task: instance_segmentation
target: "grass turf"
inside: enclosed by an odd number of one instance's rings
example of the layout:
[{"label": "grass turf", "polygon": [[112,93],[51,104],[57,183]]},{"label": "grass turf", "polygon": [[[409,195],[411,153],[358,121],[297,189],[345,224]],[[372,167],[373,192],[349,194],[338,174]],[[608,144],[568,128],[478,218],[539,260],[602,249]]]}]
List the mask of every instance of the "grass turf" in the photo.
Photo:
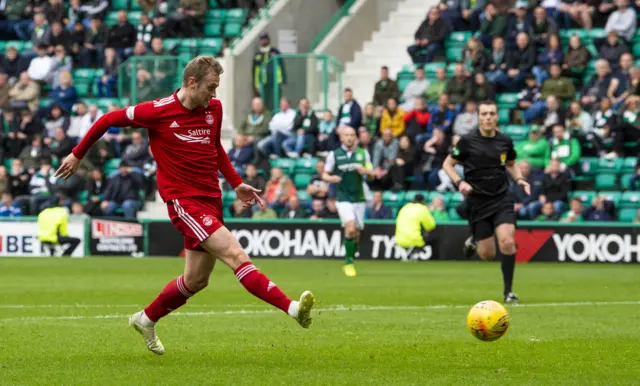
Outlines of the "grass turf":
[{"label": "grass turf", "polygon": [[469,306],[484,299],[500,300],[502,289],[499,263],[437,262],[407,264],[396,262],[357,262],[358,278],[344,278],[338,261],[258,260],[257,265],[286,292],[296,297],[305,289],[312,289],[319,301],[311,330],[304,330],[279,311],[275,312],[245,292],[226,267],[218,266],[208,289],[191,299],[177,314],[164,319],[157,328],[168,352],[160,358],[147,351],[140,336],[127,327],[127,316],[151,300],[167,281],[181,272],[181,259],[0,259],[0,384],[111,384],[115,385],[134,384],[198,385],[203,384],[385,384],[636,384],[640,368],[636,353],[640,343],[640,266],[548,264],[518,265],[515,285],[524,305],[510,308],[513,323],[505,337],[493,343],[476,341],[466,330],[465,317]]}]

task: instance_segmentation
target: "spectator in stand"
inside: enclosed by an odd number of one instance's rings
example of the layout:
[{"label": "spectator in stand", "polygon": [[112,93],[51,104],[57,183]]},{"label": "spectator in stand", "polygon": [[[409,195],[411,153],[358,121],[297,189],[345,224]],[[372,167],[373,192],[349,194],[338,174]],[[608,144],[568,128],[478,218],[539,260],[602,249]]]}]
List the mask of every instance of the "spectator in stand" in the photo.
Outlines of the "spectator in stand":
[{"label": "spectator in stand", "polygon": [[337,209],[336,200],[335,198],[331,197],[330,197],[326,199],[325,204],[325,208],[320,212],[319,217],[322,219],[338,219],[339,217]]},{"label": "spectator in stand", "polygon": [[442,18],[452,31],[456,31],[463,30],[465,27],[462,14],[463,10],[464,0],[442,0],[438,5],[439,10]]},{"label": "spectator in stand", "polygon": [[29,64],[27,72],[30,78],[36,81],[41,82],[45,82],[50,79],[53,70],[54,62],[53,58],[47,55],[47,46],[43,44],[36,45],[37,56],[32,59]]},{"label": "spectator in stand", "polygon": [[599,47],[599,59],[607,60],[612,71],[612,72],[616,72],[619,68],[619,63],[621,56],[629,51],[628,47],[623,40],[619,38],[617,32],[614,30],[612,30],[607,33],[606,41]]},{"label": "spectator in stand", "polygon": [[272,113],[264,108],[264,103],[260,97],[253,97],[251,104],[251,109],[245,120],[237,130],[237,136],[242,136],[242,142],[252,145],[256,164],[260,164],[262,160],[258,151],[257,145],[261,140],[269,135],[269,123],[272,119]]},{"label": "spectator in stand", "polygon": [[26,215],[37,215],[41,210],[45,208],[50,200],[53,193],[53,186],[56,182],[55,172],[47,158],[39,160],[40,165],[39,170],[35,173],[34,173],[29,181],[29,196],[16,197],[16,204],[21,207]]},{"label": "spectator in stand", "polygon": [[520,219],[530,220],[533,219],[536,213],[540,209],[539,199],[543,186],[543,175],[541,171],[537,170],[532,170],[531,164],[525,160],[523,160],[518,162],[522,176],[530,185],[530,194],[528,194],[516,183],[511,183],[509,186],[509,192],[514,200],[514,211]]},{"label": "spectator in stand", "polygon": [[506,13],[499,11],[497,7],[492,2],[485,5],[484,14],[484,18],[480,21],[479,40],[486,46],[491,45],[493,38],[497,36],[505,36],[507,32],[508,17]]},{"label": "spectator in stand", "polygon": [[516,46],[516,35],[522,32],[529,34],[530,32],[530,24],[528,19],[527,10],[527,1],[518,0],[515,5],[515,9],[509,19],[507,30],[507,45],[510,49],[514,49]]},{"label": "spectator in stand", "polygon": [[393,98],[389,98],[386,103],[386,107],[382,113],[380,124],[380,128],[381,132],[387,129],[390,129],[394,137],[399,137],[404,133],[405,129],[405,111],[398,107],[397,100]]},{"label": "spectator in stand", "polygon": [[372,138],[368,131],[362,131],[358,133],[359,147],[360,147],[366,150],[371,154],[373,153],[373,149],[374,145],[372,142]]},{"label": "spectator in stand", "polygon": [[[535,78],[533,75],[529,75],[525,80],[525,87],[519,92],[517,96],[518,98],[516,107],[512,110],[511,115],[512,121],[516,121],[515,112],[519,112],[518,118],[523,118],[523,112],[530,108],[539,101],[541,97],[540,88],[537,83]],[[537,106],[543,107],[542,103]],[[547,103],[544,103],[545,108]]]},{"label": "spectator in stand", "polygon": [[393,137],[391,128],[384,128],[381,132],[381,138],[376,141],[372,157],[372,162],[373,168],[377,170],[377,185],[383,185],[384,178],[389,172],[391,168],[394,164],[398,154],[398,139]]},{"label": "spectator in stand", "polygon": [[136,42],[137,32],[135,28],[128,20],[128,16],[125,10],[120,10],[117,15],[117,24],[110,29],[108,33],[105,45],[109,47],[113,47],[123,61],[129,57],[133,52],[133,48]]},{"label": "spectator in stand", "polygon": [[[31,40],[33,47],[37,47],[39,45],[47,45],[45,40],[47,31],[48,31],[49,27],[44,14],[40,11],[34,13],[32,26],[30,27],[31,33]],[[29,53],[26,55],[24,55],[25,59],[29,59],[34,57],[33,53]]]},{"label": "spectator in stand", "polygon": [[54,134],[53,139],[45,138],[45,143],[50,147],[51,151],[52,159],[60,164],[64,158],[70,154],[75,144],[71,139],[67,137],[63,128],[59,127],[54,130]]},{"label": "spectator in stand", "polygon": [[544,50],[537,58],[537,65],[533,67],[532,71],[536,79],[538,85],[543,85],[543,83],[549,76],[547,69],[552,65],[556,65],[561,66],[563,62],[563,53],[560,44],[560,37],[556,34],[550,35]]},{"label": "spectator in stand", "polygon": [[[254,54],[252,72],[253,70],[253,86],[256,95],[261,95],[268,109],[275,109],[275,102],[272,98],[276,87],[281,89],[282,85],[286,83],[286,73],[283,61],[282,59],[273,57],[280,54],[279,50],[271,45],[270,37],[267,32],[263,32],[259,38],[259,46],[258,51]],[[265,72],[262,65],[269,63]]]},{"label": "spectator in stand", "polygon": [[546,100],[546,104],[547,108],[542,121],[542,125],[545,133],[549,133],[554,125],[564,125],[566,118],[566,109],[563,107],[555,96],[549,96]]},{"label": "spectator in stand", "polygon": [[545,80],[542,85],[541,94],[541,98],[545,99],[550,96],[554,96],[563,102],[565,102],[575,99],[575,89],[572,79],[562,76],[562,71],[559,64],[552,64],[549,69],[551,77]]},{"label": "spectator in stand", "polygon": [[257,211],[253,212],[252,219],[257,220],[276,220],[278,217],[277,212],[272,208],[268,206],[259,206]]},{"label": "spectator in stand", "polygon": [[1,10],[5,20],[0,21],[0,32],[9,39],[14,36],[23,41],[29,40],[29,36],[27,32],[31,21],[25,19],[28,6],[28,2],[24,0],[20,0],[18,1],[6,1],[4,2]]},{"label": "spectator in stand", "polygon": [[478,102],[478,101],[489,100],[495,100],[496,96],[495,88],[493,84],[489,83],[484,73],[478,71],[473,77],[473,81],[471,85],[471,100]]},{"label": "spectator in stand", "polygon": [[280,111],[273,116],[269,124],[270,135],[259,141],[257,145],[258,151],[264,156],[269,155],[274,158],[281,156],[282,144],[283,142],[292,136],[292,131],[297,112],[291,108],[289,100],[285,97],[280,99]]},{"label": "spectator in stand", "polygon": [[559,159],[555,158],[550,160],[544,175],[541,194],[538,199],[539,205],[531,213],[533,219],[543,204],[549,202],[553,204],[554,212],[559,214],[563,213],[568,202],[568,195],[571,188],[571,179],[569,174],[562,171],[562,165]]},{"label": "spectator in stand", "polygon": [[96,79],[97,97],[102,98],[106,97],[110,98],[114,97],[118,73],[118,69],[121,64],[121,60],[113,47],[105,48],[104,55],[103,75]]},{"label": "spectator in stand", "polygon": [[67,17],[68,21],[67,28],[71,28],[77,23],[81,24],[81,25],[85,24],[85,27],[88,28],[90,24],[90,20],[85,16],[87,16],[85,12],[81,10],[81,5],[80,0],[70,0],[69,5],[67,12]]},{"label": "spectator in stand", "polygon": [[580,39],[577,35],[572,35],[569,39],[569,47],[565,56],[562,67],[563,71],[563,75],[571,77],[575,81],[581,82],[586,68],[591,57],[590,53],[582,43]]},{"label": "spectator in stand", "polygon": [[588,140],[593,144],[597,151],[598,156],[602,157],[606,155],[605,143],[612,145],[613,138],[612,137],[612,128],[616,125],[618,118],[614,113],[610,99],[605,97],[600,101],[599,110],[595,112],[593,116],[594,126],[593,131],[591,135],[588,134]]},{"label": "spectator in stand", "polygon": [[144,185],[143,176],[139,173],[132,173],[131,167],[124,161],[120,163],[118,174],[110,178],[105,189],[104,195],[104,199],[101,204],[101,208],[106,216],[115,216],[117,211],[121,210],[125,218],[131,219],[135,219],[137,211],[141,209],[143,204],[138,191],[144,189]]},{"label": "spectator in stand", "polygon": [[455,118],[455,122],[453,128],[453,144],[457,143],[460,137],[469,134],[478,128],[478,120],[477,105],[475,101],[471,100],[466,103],[465,107],[465,111],[460,114]]},{"label": "spectator in stand", "polygon": [[363,125],[360,129],[364,129],[369,132],[369,134],[373,137],[377,136],[379,132],[380,115],[376,114],[376,108],[372,103],[368,103],[365,107],[365,111]]},{"label": "spectator in stand", "polygon": [[465,73],[463,63],[457,63],[454,68],[454,76],[448,80],[445,92],[449,97],[450,108],[456,112],[460,112],[464,106],[464,104],[471,98],[472,90],[472,81]]},{"label": "spectator in stand", "polygon": [[10,176],[6,167],[4,164],[0,164],[0,193],[9,192],[11,188],[11,176]]},{"label": "spectator in stand", "polygon": [[[333,114],[329,108],[323,112],[323,118],[318,125],[317,148],[319,152],[327,152],[338,147],[338,145],[335,139],[336,137],[335,133],[336,127],[336,123]],[[367,121],[365,121],[366,126]]]},{"label": "spectator in stand", "polygon": [[72,36],[70,32],[64,28],[62,23],[58,21],[52,23],[50,28],[48,29],[43,38],[44,41],[48,47],[47,50],[47,54],[51,55],[55,54],[55,48],[61,44],[65,49],[67,53],[71,51]]},{"label": "spectator in stand", "polygon": [[126,147],[124,152],[121,157],[121,161],[127,164],[129,172],[143,174],[143,169],[144,165],[149,158],[148,144],[140,131],[134,131],[131,135],[131,143]]},{"label": "spectator in stand", "polygon": [[19,69],[19,65],[21,58],[16,49],[13,45],[8,45],[5,51],[4,57],[0,57],[0,72],[5,73],[8,77],[9,84],[13,84],[18,78],[20,74]]},{"label": "spectator in stand", "polygon": [[442,163],[447,156],[450,145],[450,136],[440,129],[436,129],[433,134],[432,138],[424,144],[424,151],[421,156],[420,165],[424,165],[422,171],[427,174],[427,179],[429,186],[433,188],[437,191],[442,192],[449,190],[454,190],[453,184],[442,168]]},{"label": "spectator in stand", "polygon": [[541,126],[537,125],[533,125],[529,131],[528,140],[525,140],[518,143],[516,147],[516,153],[519,161],[527,162],[530,165],[535,168],[544,169],[547,164],[547,156],[549,153],[549,144],[542,134]]},{"label": "spectator in stand", "polygon": [[282,169],[278,167],[273,167],[270,172],[270,179],[266,185],[264,198],[267,204],[279,211],[287,204],[289,198],[292,197],[297,196],[297,191],[294,185],[288,177],[284,175]]},{"label": "spectator in stand", "polygon": [[399,99],[400,94],[397,82],[389,78],[387,66],[382,66],[380,73],[380,80],[375,83],[373,101],[377,106],[385,105],[386,101],[391,98]]},{"label": "spectator in stand", "polygon": [[242,176],[244,175],[245,166],[252,162],[254,157],[253,150],[253,146],[245,141],[243,136],[236,136],[233,141],[233,146],[228,152],[228,156],[230,160],[232,165],[238,174]]},{"label": "spectator in stand", "polygon": [[80,53],[80,62],[82,67],[90,67],[93,65],[97,65],[98,67],[102,67],[104,60],[104,49],[109,33],[109,29],[103,22],[100,16],[96,15],[91,17],[90,25],[85,34],[85,41]]},{"label": "spectator in stand", "polygon": [[19,158],[14,158],[11,163],[10,177],[10,181],[11,185],[9,191],[13,197],[23,196],[29,194],[29,181],[31,177],[29,173],[22,166],[22,162]]},{"label": "spectator in stand", "polygon": [[22,217],[22,211],[20,207],[13,202],[13,197],[10,192],[5,191],[1,192],[2,199],[0,203],[0,217]]},{"label": "spectator in stand", "polygon": [[311,157],[315,152],[317,146],[316,142],[316,138],[318,134],[318,120],[316,114],[311,108],[308,99],[302,98],[299,102],[299,108],[294,120],[293,129],[293,135],[282,143],[283,149],[289,158],[297,158],[301,156],[306,149],[305,155]]},{"label": "spectator in stand", "polygon": [[260,191],[264,191],[266,185],[266,181],[262,175],[257,174],[257,169],[255,165],[251,163],[246,165],[244,180],[244,184],[245,183],[249,185]]},{"label": "spectator in stand", "polygon": [[[615,0],[617,10],[612,13],[607,20],[605,27],[606,32],[614,31],[627,42],[631,42],[635,34],[637,21],[636,12],[633,7],[629,7],[629,0]],[[595,45],[599,45],[597,41]]]},{"label": "spectator in stand", "polygon": [[20,114],[12,128],[12,132],[8,134],[8,138],[6,142],[8,153],[12,158],[17,158],[28,144],[35,134],[43,133],[44,127],[40,121],[33,118],[33,115],[27,110],[23,110]]},{"label": "spectator in stand", "polygon": [[442,67],[436,70],[436,79],[430,82],[425,92],[425,96],[427,105],[429,105],[437,103],[439,96],[445,92],[446,84],[447,84],[446,69]]},{"label": "spectator in stand", "polygon": [[516,39],[516,49],[508,54],[507,67],[506,72],[500,71],[498,75],[494,78],[495,83],[507,91],[515,90],[521,87],[526,77],[532,70],[536,56],[536,51],[532,44],[530,44],[528,35],[524,33],[520,33]]},{"label": "spectator in stand", "polygon": [[565,124],[566,129],[570,134],[572,136],[576,137],[580,142],[587,137],[588,134],[592,132],[594,121],[590,114],[583,110],[579,102],[575,101],[570,103],[570,105]]},{"label": "spectator in stand", "polygon": [[427,126],[427,133],[418,136],[416,139],[418,147],[422,147],[426,140],[432,137],[433,132],[437,129],[442,131],[445,133],[450,133],[456,116],[455,112],[450,107],[449,98],[447,94],[441,94],[441,95],[438,101],[438,105],[436,110],[432,111],[430,123]]},{"label": "spectator in stand", "polygon": [[237,199],[236,198],[230,208],[230,211],[233,218],[252,218],[253,214],[252,209],[250,208],[245,207],[243,202],[241,200]]},{"label": "spectator in stand", "polygon": [[383,185],[386,187],[391,185],[391,190],[397,192],[405,189],[405,182],[406,176],[412,176],[414,171],[416,154],[415,153],[415,148],[411,141],[410,136],[404,135],[400,137],[397,155],[384,181]]},{"label": "spectator in stand", "polygon": [[464,69],[467,76],[471,76],[472,74],[477,72],[481,73],[487,70],[488,64],[488,58],[484,51],[484,45],[480,40],[472,37],[468,41],[462,52],[462,62],[464,65]]},{"label": "spectator in stand", "polygon": [[427,126],[430,120],[431,115],[426,107],[422,98],[417,98],[414,103],[414,108],[406,113],[404,117],[405,125],[405,130],[404,134],[409,136],[411,138],[416,138],[417,135],[424,134],[426,131]]},{"label": "spectator in stand", "polygon": [[417,99],[421,99],[429,86],[429,81],[425,77],[424,68],[418,67],[415,71],[415,79],[411,81],[406,85],[404,90],[402,94],[402,100],[405,100],[400,106],[403,110],[407,111],[413,108]]},{"label": "spectator in stand", "polygon": [[553,126],[552,133],[553,137],[551,138],[549,152],[546,158],[547,160],[547,165],[551,165],[553,160],[558,160],[559,166],[559,170],[562,172],[568,172],[573,175],[579,171],[579,162],[581,155],[581,146],[577,139],[572,137],[566,131],[563,124],[556,124]]},{"label": "spectator in stand", "polygon": [[70,114],[74,105],[77,100],[77,92],[72,83],[71,73],[67,72],[62,72],[60,75],[60,85],[48,94],[51,101],[51,105],[43,110],[41,114],[50,112],[51,106],[56,105],[60,107],[64,114]]},{"label": "spectator in stand", "polygon": [[[634,89],[638,84],[637,79],[635,85],[633,82],[634,63],[632,54],[628,52],[621,55],[619,59],[618,71],[613,75],[619,80],[619,88],[616,93],[622,92],[616,99],[614,103],[617,107],[621,107],[625,99],[630,95],[635,95],[634,91],[639,91]],[[640,68],[635,68],[636,72],[640,75]]]},{"label": "spectator in stand", "polygon": [[58,105],[52,105],[48,115],[45,121],[45,132],[43,133],[45,137],[45,142],[48,146],[48,143],[46,143],[46,138],[50,139],[54,137],[54,133],[56,128],[62,128],[65,133],[68,130],[70,125],[70,119],[68,116],[64,116],[62,111]]},{"label": "spectator in stand", "polygon": [[474,32],[480,28],[480,17],[484,11],[484,7],[489,2],[485,0],[475,1],[476,2],[463,3],[462,10],[462,16],[468,25],[469,29]]},{"label": "spectator in stand", "polygon": [[392,219],[392,212],[390,207],[384,205],[383,200],[383,196],[382,191],[377,190],[373,192],[373,203],[371,207],[367,208],[365,215],[366,219],[376,220],[387,219]]},{"label": "spectator in stand", "polygon": [[534,16],[529,29],[529,36],[531,37],[531,41],[533,45],[540,48],[545,46],[550,35],[559,33],[558,27],[552,16],[547,16],[547,10],[541,6],[539,6],[534,9]]},{"label": "spectator in stand", "polygon": [[49,0],[44,6],[43,10],[48,19],[49,24],[59,23],[61,24],[65,16],[65,7],[62,0]]},{"label": "spectator in stand", "polygon": [[415,44],[408,47],[407,51],[411,57],[414,64],[423,65],[432,62],[437,52],[443,48],[445,39],[449,32],[448,28],[445,22],[440,16],[440,10],[436,7],[432,7],[429,11],[426,19],[423,21],[414,35]]},{"label": "spectator in stand", "polygon": [[584,222],[583,217],[584,208],[582,200],[579,198],[575,197],[570,200],[570,210],[565,213],[560,220],[560,222],[567,223],[579,223]]},{"label": "spectator in stand", "polygon": [[87,184],[88,200],[84,212],[92,216],[102,216],[102,211],[100,207],[102,198],[106,189],[106,185],[104,180],[104,176],[100,170],[95,169],[91,172],[89,180]]},{"label": "spectator in stand", "polygon": [[309,195],[314,199],[321,199],[323,200],[327,198],[329,193],[329,184],[321,178],[324,171],[325,162],[323,160],[319,160],[316,164],[316,174],[312,176],[312,177],[306,190]]},{"label": "spectator in stand", "polygon": [[151,48],[151,40],[156,37],[160,37],[160,30],[152,22],[148,14],[142,13],[139,23],[137,27],[137,40],[144,42],[147,47]]},{"label": "spectator in stand", "polygon": [[19,158],[21,161],[24,168],[31,174],[35,173],[36,169],[39,167],[41,159],[47,159],[50,155],[50,150],[46,146],[42,144],[42,140],[40,134],[34,135],[30,146],[25,147],[20,153]]},{"label": "spectator in stand", "polygon": [[288,204],[284,210],[280,214],[280,219],[303,219],[307,218],[307,214],[305,210],[300,206],[300,202],[297,196],[295,196],[290,198]]},{"label": "spectator in stand", "polygon": [[359,128],[362,122],[362,111],[360,106],[357,101],[353,97],[353,91],[349,88],[345,88],[343,94],[344,101],[340,106],[337,113],[336,122],[336,127],[347,126],[355,128]]},{"label": "spectator in stand", "polygon": [[[102,111],[98,109],[97,105],[93,104],[88,106],[88,108],[86,113],[82,115],[79,132],[79,137],[84,137],[96,121],[103,115]],[[105,137],[105,141],[106,140],[110,139],[109,134]]]},{"label": "spectator in stand", "polygon": [[47,83],[51,84],[53,88],[60,86],[60,77],[61,73],[66,72],[71,72],[73,68],[73,61],[71,57],[67,55],[66,49],[61,45],[57,45],[54,50],[53,65],[50,77],[47,79]]},{"label": "spectator in stand", "polygon": [[165,30],[168,34],[168,37],[179,38],[192,38],[202,33],[204,18],[208,5],[207,1],[203,0],[179,0],[179,7],[168,15],[165,25]]},{"label": "spectator in stand", "polygon": [[[570,17],[569,22],[572,20],[581,27],[587,30],[591,29],[593,24],[593,20],[592,16],[598,3],[598,2],[584,1],[586,2],[576,1],[571,2],[567,1],[562,1],[559,7],[560,12],[564,15],[566,24],[567,15]],[[566,28],[570,28],[570,25],[564,25]]]},{"label": "spectator in stand", "polygon": [[542,206],[541,208],[540,215],[534,220],[539,221],[558,221],[559,217],[559,212],[556,211],[553,203],[549,202],[545,202]]},{"label": "spectator in stand", "polygon": [[611,128],[611,135],[613,139],[613,152],[606,155],[606,158],[622,157],[625,153],[625,142],[634,142],[637,144],[640,139],[640,97],[636,96],[629,96],[624,103],[624,110],[621,115],[620,119],[618,119],[618,123]]},{"label": "spectator in stand", "polygon": [[585,221],[615,221],[616,217],[614,213],[615,213],[615,209],[613,207],[613,203],[605,200],[604,197],[597,196],[592,199],[592,205],[583,212],[583,217]]},{"label": "spectator in stand", "polygon": [[581,103],[586,109],[591,110],[599,103],[602,98],[606,97],[614,101],[619,85],[619,80],[611,75],[610,67],[607,61],[603,59],[598,59],[595,66],[596,71],[596,75],[592,77],[590,81],[584,85],[580,93],[581,97]]},{"label": "spectator in stand", "polygon": [[2,73],[0,67],[0,113],[5,109],[9,102],[9,92],[11,88],[8,82],[8,77],[6,73]]},{"label": "spectator in stand", "polygon": [[640,190],[640,162],[636,162],[635,171],[635,175],[634,173],[630,179],[629,184],[629,186],[631,191],[636,191]]},{"label": "spectator in stand", "polygon": [[636,224],[640,223],[640,208],[639,210],[638,208],[636,218],[632,221],[635,225]]},{"label": "spectator in stand", "polygon": [[429,209],[434,220],[435,220],[436,224],[443,221],[449,221],[450,219],[445,207],[443,198],[440,194],[433,197],[429,206]]},{"label": "spectator in stand", "polygon": [[500,36],[497,36],[492,39],[492,48],[490,53],[488,57],[488,71],[486,74],[487,78],[490,82],[495,83],[497,79],[507,71],[508,57],[507,52],[505,48],[504,42],[504,38]]},{"label": "spectator in stand", "polygon": [[325,207],[324,201],[320,199],[314,199],[312,202],[312,212],[310,216],[309,217],[310,220],[318,220],[322,218],[321,216],[323,211],[324,211]]}]

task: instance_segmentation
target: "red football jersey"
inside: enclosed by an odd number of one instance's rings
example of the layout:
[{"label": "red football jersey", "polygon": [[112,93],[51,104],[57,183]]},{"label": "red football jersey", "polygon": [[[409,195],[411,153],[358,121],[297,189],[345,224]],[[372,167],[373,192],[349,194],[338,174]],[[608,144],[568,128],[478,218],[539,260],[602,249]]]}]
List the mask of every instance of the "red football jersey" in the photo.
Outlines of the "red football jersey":
[{"label": "red football jersey", "polygon": [[[234,188],[242,182],[241,177],[235,172],[221,143],[222,106],[220,100],[211,100],[206,108],[187,109],[177,100],[177,91],[172,95],[158,100],[146,102],[109,114],[118,114],[113,118],[128,123],[122,126],[129,125],[148,129],[151,151],[157,163],[157,182],[160,195],[165,202],[177,198],[192,196],[221,197],[221,191],[218,178],[219,170]],[[103,123],[99,120],[74,151],[75,155],[81,158],[103,130]]]}]

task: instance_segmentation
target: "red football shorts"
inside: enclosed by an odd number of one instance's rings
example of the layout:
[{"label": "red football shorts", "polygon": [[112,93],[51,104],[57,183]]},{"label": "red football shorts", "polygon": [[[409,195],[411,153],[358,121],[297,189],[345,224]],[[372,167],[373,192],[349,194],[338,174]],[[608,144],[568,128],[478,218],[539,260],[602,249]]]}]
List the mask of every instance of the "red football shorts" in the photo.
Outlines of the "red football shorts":
[{"label": "red football shorts", "polygon": [[167,205],[169,216],[173,225],[184,236],[184,248],[190,250],[205,251],[199,244],[224,225],[223,216],[222,201],[220,197],[191,196],[168,201]]}]

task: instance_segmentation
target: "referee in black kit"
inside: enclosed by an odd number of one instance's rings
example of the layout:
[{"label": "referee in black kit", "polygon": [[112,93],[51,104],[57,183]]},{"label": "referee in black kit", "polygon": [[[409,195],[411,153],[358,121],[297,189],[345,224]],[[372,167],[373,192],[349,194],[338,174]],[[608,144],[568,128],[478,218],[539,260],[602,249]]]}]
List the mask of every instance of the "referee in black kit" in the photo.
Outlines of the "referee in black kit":
[{"label": "referee in black kit", "polygon": [[[497,127],[498,115],[496,103],[492,101],[483,101],[478,106],[479,129],[461,137],[443,164],[443,168],[461,193],[467,197],[468,219],[473,237],[477,243],[477,253],[482,260],[493,260],[496,255],[496,237],[498,242],[498,249],[502,256],[501,265],[504,283],[504,303],[516,303],[519,299],[512,289],[516,253],[515,236],[516,215],[514,211],[514,202],[508,193],[509,181],[507,173],[522,187],[526,194],[530,194],[530,186],[522,176],[519,167],[515,164],[516,155],[511,138],[501,133]],[[459,176],[454,167],[458,161],[464,168],[464,180]]]}]

